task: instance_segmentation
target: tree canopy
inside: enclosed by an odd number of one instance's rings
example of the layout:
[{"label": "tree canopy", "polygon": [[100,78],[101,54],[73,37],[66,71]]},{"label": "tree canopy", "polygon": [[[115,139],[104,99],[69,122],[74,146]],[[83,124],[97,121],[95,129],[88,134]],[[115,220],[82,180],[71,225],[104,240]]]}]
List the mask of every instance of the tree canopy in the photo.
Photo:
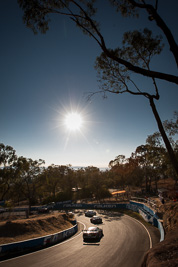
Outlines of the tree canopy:
[{"label": "tree canopy", "polygon": [[[118,63],[123,65],[127,68],[132,71],[149,77],[162,79],[171,82],[178,84],[178,76],[172,75],[165,73],[159,72],[152,70],[148,70],[137,65],[132,63],[131,61],[120,56],[115,55],[115,53],[106,46],[105,40],[100,31],[99,22],[95,21],[94,17],[97,11],[95,4],[96,0],[86,1],[88,0],[60,0],[56,1],[52,0],[47,1],[45,0],[39,0],[35,1],[27,0],[18,0],[19,5],[23,9],[24,13],[23,19],[25,24],[32,29],[35,34],[39,32],[44,33],[49,29],[50,18],[49,14],[56,14],[68,16],[71,20],[75,22],[77,26],[81,28],[84,33],[87,34],[95,40],[107,56],[108,57],[114,60]],[[154,20],[158,26],[164,34],[169,44],[170,49],[173,54],[178,66],[178,54],[177,45],[172,34],[170,30],[164,21],[159,15],[157,10],[158,4],[158,0],[152,1],[156,3],[152,5],[149,2],[147,5],[146,1],[120,0],[108,0],[118,13],[125,17],[128,16],[132,16],[139,17],[140,10],[145,10],[149,19]]]},{"label": "tree canopy", "polygon": [[[18,157],[12,147],[0,143],[0,159],[4,162],[0,169],[0,200],[6,200],[17,205],[21,201],[28,200],[29,207],[34,204],[46,204],[55,201],[55,202],[69,200],[74,200],[74,201],[93,198],[99,201],[105,198],[111,197],[109,190],[111,188],[120,189],[124,189],[130,192],[130,188],[140,188],[148,193],[156,192],[158,180],[168,177],[174,179],[176,185],[178,178],[170,163],[170,159],[163,143],[159,131],[148,136],[145,144],[140,144],[128,159],[123,155],[119,155],[110,161],[108,170],[102,171],[98,167],[90,166],[77,169],[73,169],[71,165],[51,165],[47,167],[44,166],[44,160],[36,160],[28,159],[22,156]],[[177,112],[175,112],[174,118],[163,122],[174,149],[175,155],[178,156],[178,146],[176,137],[178,132],[177,125]],[[152,184],[155,184],[154,189]]]}]

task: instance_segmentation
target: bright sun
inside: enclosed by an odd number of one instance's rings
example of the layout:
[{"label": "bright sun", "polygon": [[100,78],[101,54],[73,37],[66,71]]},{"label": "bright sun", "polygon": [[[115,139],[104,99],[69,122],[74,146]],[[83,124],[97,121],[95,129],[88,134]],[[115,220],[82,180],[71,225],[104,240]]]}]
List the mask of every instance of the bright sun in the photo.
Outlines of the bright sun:
[{"label": "bright sun", "polygon": [[80,130],[82,123],[82,118],[80,114],[78,113],[71,113],[67,115],[65,119],[65,124],[70,131],[73,131]]}]

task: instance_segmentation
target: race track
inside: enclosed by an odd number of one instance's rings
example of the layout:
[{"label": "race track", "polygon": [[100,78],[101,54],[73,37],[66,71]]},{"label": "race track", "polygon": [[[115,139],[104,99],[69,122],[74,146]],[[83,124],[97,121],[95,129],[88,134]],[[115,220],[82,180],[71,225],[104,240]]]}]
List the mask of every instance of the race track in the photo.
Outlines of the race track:
[{"label": "race track", "polygon": [[[0,267],[10,267],[14,266],[23,267],[46,267],[44,266],[53,267],[111,267],[140,267],[144,255],[149,249],[151,245],[150,237],[144,226],[134,219],[126,215],[121,214],[117,212],[99,211],[98,213],[103,219],[103,224],[98,226],[103,229],[104,237],[98,242],[83,243],[82,232],[80,231],[73,237],[64,242],[48,248],[36,252],[1,262],[0,263]],[[79,229],[91,226],[90,218],[84,216],[83,212],[76,214],[77,221],[81,223]]]}]

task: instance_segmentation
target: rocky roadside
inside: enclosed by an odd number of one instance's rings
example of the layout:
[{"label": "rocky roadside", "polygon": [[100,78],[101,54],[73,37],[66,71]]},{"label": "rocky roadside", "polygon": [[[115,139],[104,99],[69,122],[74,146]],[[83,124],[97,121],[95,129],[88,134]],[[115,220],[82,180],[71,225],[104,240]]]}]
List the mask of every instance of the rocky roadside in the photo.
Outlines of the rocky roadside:
[{"label": "rocky roadside", "polygon": [[165,232],[165,240],[157,244],[151,249],[146,254],[143,262],[142,267],[177,267],[178,265],[178,203],[170,202],[160,206],[159,212],[163,215],[163,225]]}]

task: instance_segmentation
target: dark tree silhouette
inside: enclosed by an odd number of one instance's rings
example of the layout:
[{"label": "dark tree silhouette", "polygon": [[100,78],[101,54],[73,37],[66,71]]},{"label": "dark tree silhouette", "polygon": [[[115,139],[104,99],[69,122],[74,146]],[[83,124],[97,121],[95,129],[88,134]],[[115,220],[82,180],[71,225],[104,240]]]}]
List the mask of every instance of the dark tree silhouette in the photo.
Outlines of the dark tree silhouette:
[{"label": "dark tree silhouette", "polygon": [[[86,34],[93,38],[101,48],[102,52],[101,56],[97,59],[96,68],[99,70],[101,79],[104,82],[101,88],[104,93],[109,92],[119,94],[126,92],[138,96],[142,95],[148,99],[150,105],[159,129],[169,154],[172,163],[178,176],[178,162],[163,126],[154,101],[159,99],[159,91],[156,83],[156,79],[159,79],[173,83],[178,84],[178,76],[151,70],[150,65],[150,61],[153,56],[160,54],[162,47],[161,42],[161,38],[157,36],[153,38],[151,31],[144,29],[142,33],[137,31],[125,33],[123,41],[123,46],[115,49],[111,49],[107,47],[104,36],[102,34],[99,28],[99,23],[93,18],[97,10],[94,4],[98,1],[93,0],[89,1],[85,0],[30,0],[17,0],[24,13],[24,23],[36,33],[39,31],[45,33],[49,28],[50,14],[57,14],[67,16]],[[157,26],[162,32],[169,45],[169,48],[174,58],[177,65],[178,65],[178,46],[171,31],[158,12],[158,0],[152,1],[152,4],[146,0],[137,1],[133,0],[108,0],[118,13],[124,17],[129,16],[139,17],[139,12],[143,10],[151,23],[155,22]],[[155,89],[155,93],[151,94],[139,88],[131,77],[130,72],[151,78]],[[130,90],[130,83],[132,87]]]}]

